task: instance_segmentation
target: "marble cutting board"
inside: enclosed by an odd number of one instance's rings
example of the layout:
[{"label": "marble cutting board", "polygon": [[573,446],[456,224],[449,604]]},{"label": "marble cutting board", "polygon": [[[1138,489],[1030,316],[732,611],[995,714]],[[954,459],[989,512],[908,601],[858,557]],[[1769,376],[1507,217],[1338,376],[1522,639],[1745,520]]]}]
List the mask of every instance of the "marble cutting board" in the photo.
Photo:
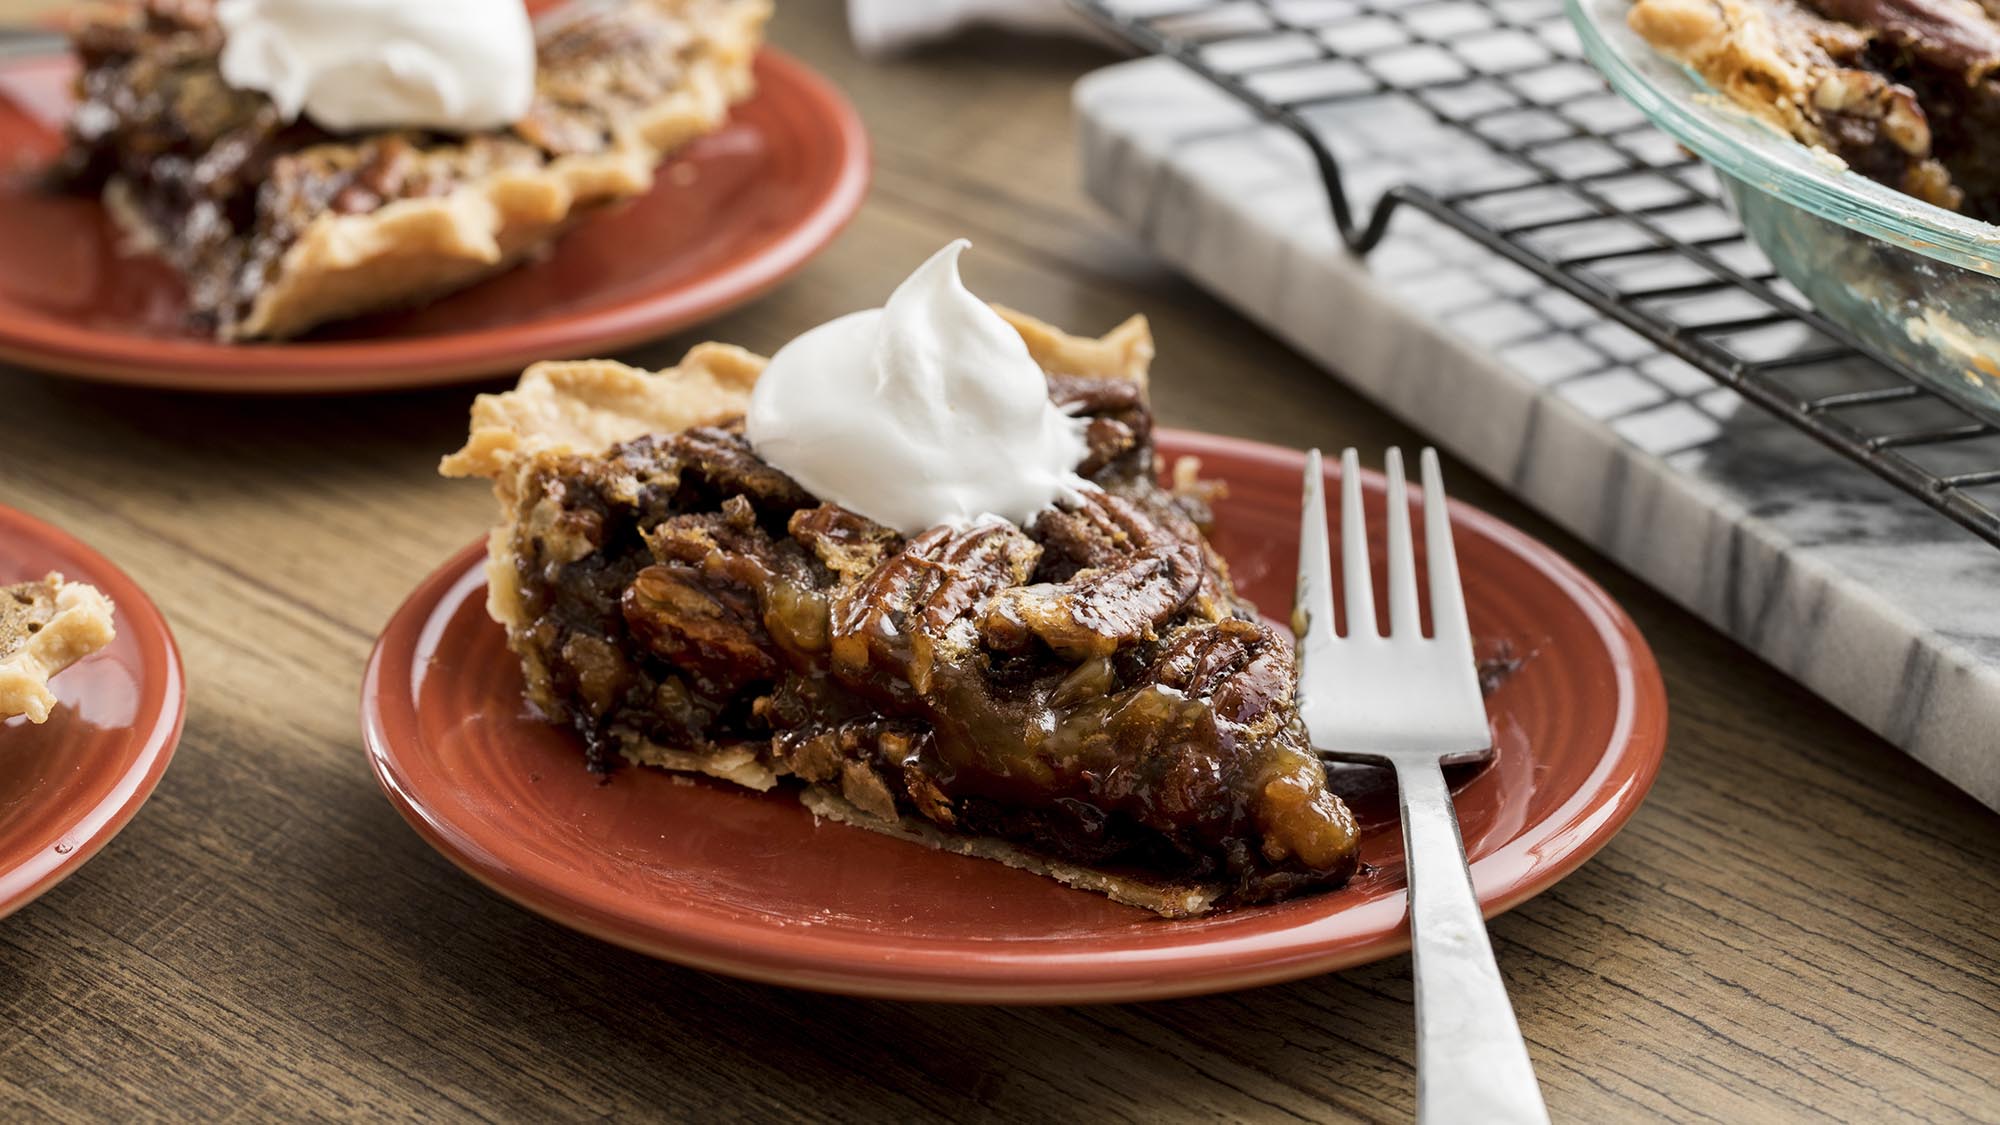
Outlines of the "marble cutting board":
[{"label": "marble cutting board", "polygon": [[[1411,208],[1395,214],[1387,240],[1363,261],[1341,247],[1306,146],[1168,59],[1144,59],[1095,72],[1076,87],[1086,184],[1093,197],[1179,269],[1651,584],[1987,805],[2000,810],[2000,551],[1568,296]],[[1360,198],[1414,177],[1474,177],[1494,158],[1412,108],[1386,105],[1321,121]]]}]

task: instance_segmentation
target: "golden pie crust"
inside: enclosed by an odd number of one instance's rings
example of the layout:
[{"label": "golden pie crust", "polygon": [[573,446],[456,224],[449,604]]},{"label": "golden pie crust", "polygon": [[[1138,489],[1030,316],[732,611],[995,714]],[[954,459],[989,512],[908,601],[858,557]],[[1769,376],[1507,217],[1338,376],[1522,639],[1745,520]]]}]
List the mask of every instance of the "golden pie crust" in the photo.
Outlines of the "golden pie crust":
[{"label": "golden pie crust", "polygon": [[[767,360],[736,346],[704,342],[675,366],[654,373],[603,360],[541,363],[528,368],[513,391],[477,397],[465,446],[441,461],[444,476],[491,478],[504,516],[488,540],[488,611],[508,632],[510,648],[523,657],[529,701],[552,711],[552,688],[546,670],[534,667],[527,647],[516,641],[528,623],[517,585],[515,543],[524,529],[520,497],[540,455],[596,452],[632,438],[719,422],[742,413]],[[1224,891],[1220,885],[1112,873],[1038,854],[996,838],[949,834],[922,819],[869,810],[868,794],[848,786],[814,785],[800,790],[800,800],[817,816],[848,823],[940,850],[995,860],[1174,919],[1206,912]],[[1100,338],[1074,336],[1029,315],[995,305],[996,310],[1022,337],[1034,359],[1049,373],[1124,378],[1144,383],[1155,350],[1148,323],[1136,315]],[[630,760],[668,770],[706,774],[759,790],[775,787],[778,777],[747,748],[699,755],[671,747],[645,745],[625,751]]]},{"label": "golden pie crust", "polygon": [[0,587],[0,720],[24,714],[32,724],[45,722],[57,700],[48,687],[49,680],[59,672],[110,643],[115,637],[112,602],[91,585],[67,581],[53,572],[40,581]]}]

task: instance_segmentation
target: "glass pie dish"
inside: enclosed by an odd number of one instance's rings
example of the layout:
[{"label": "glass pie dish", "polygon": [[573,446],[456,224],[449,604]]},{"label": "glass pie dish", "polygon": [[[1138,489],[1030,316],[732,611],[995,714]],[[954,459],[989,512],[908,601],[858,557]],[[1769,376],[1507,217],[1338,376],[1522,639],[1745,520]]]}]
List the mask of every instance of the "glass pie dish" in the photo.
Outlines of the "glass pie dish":
[{"label": "glass pie dish", "polygon": [[1652,49],[1625,21],[1631,0],[1564,0],[1587,56],[1617,92],[1635,104],[1652,123],[1714,167],[1749,237],[1762,249],[1778,273],[1805,295],[1825,318],[1848,329],[1863,345],[1900,364],[1941,393],[2000,421],[2000,227],[1925,202],[1854,172],[1829,153],[1799,142],[1739,108],[1683,66]]}]

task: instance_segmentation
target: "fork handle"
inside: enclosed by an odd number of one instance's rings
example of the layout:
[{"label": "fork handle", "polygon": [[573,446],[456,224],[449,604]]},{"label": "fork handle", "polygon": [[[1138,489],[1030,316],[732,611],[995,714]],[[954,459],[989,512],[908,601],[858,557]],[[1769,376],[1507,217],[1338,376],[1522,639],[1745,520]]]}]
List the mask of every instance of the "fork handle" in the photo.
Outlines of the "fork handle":
[{"label": "fork handle", "polygon": [[1524,1041],[1496,963],[1470,875],[1450,795],[1438,762],[1397,762],[1396,769],[1405,842],[1417,1025],[1417,1115],[1420,1125],[1491,1123],[1495,1125],[1547,1125],[1548,1118]]}]

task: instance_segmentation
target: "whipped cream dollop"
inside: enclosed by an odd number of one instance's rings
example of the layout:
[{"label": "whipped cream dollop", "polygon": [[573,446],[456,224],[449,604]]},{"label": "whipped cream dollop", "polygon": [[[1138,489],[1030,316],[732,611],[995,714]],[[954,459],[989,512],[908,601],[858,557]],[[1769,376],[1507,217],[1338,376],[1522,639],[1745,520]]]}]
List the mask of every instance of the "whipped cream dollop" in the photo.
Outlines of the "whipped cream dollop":
[{"label": "whipped cream dollop", "polygon": [[287,122],[303,114],[330,131],[409,127],[464,133],[506,126],[526,114],[535,93],[536,43],[523,0],[220,0],[215,12],[226,37],[219,67],[230,86],[267,93]]},{"label": "whipped cream dollop", "polygon": [[970,242],[960,238],[936,253],[897,288],[884,307],[849,314],[807,331],[776,353],[755,386],[746,416],[746,435],[758,455],[818,496],[911,536],[942,524],[963,525],[994,516],[1019,523],[1087,485],[1074,471],[1086,454],[1083,422],[1064,414],[1049,399],[1045,376],[1016,330],[963,286],[957,259]]}]

